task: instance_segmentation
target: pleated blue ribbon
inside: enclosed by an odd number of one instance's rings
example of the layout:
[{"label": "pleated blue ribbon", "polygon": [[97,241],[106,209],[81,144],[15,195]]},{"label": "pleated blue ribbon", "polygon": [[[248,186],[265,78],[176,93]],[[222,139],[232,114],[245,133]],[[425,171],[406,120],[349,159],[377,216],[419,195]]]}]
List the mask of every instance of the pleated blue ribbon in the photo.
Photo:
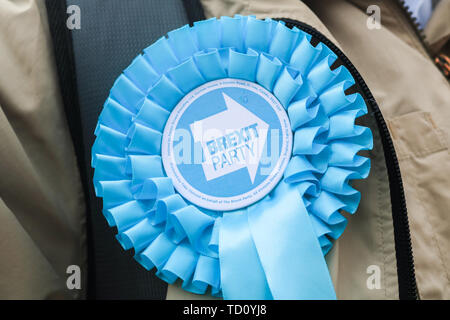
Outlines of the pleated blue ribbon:
[{"label": "pleated blue ribbon", "polygon": [[[169,283],[179,280],[185,290],[199,294],[209,293],[228,299],[332,299],[336,297],[324,257],[345,229],[347,221],[342,212],[355,213],[361,197],[360,193],[351,186],[351,180],[367,178],[371,161],[357,153],[373,148],[371,129],[354,124],[357,118],[367,113],[365,102],[359,93],[347,95],[346,90],[356,82],[344,66],[330,69],[337,57],[323,42],[313,47],[310,34],[296,28],[289,29],[283,23],[269,19],[259,20],[253,17],[235,16],[196,22],[193,27],[185,26],[169,33],[144,50],[117,79],[103,108],[95,131],[96,139],[92,149],[92,165],[95,169],[94,184],[96,195],[103,198],[103,212],[109,225],[118,229],[117,239],[125,250],[134,249],[136,260],[147,270],[155,268],[157,276]],[[288,112],[294,136],[292,155],[281,182],[263,199],[243,209],[224,212],[211,211],[191,204],[176,191],[164,171],[161,158],[162,131],[172,110],[187,93],[204,83],[223,78],[235,78],[255,82],[272,92]]]}]

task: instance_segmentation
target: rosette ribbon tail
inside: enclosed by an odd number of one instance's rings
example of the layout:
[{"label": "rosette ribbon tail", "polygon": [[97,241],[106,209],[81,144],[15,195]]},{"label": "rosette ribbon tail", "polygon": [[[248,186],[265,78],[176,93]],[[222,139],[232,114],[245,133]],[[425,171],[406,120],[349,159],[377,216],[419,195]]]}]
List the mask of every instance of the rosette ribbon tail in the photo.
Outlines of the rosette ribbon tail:
[{"label": "rosette ribbon tail", "polygon": [[221,285],[224,299],[235,299],[334,300],[336,296],[324,256],[306,208],[295,186],[281,182],[274,191],[272,196],[244,210],[224,214],[222,223],[219,246],[219,255],[221,270]]}]

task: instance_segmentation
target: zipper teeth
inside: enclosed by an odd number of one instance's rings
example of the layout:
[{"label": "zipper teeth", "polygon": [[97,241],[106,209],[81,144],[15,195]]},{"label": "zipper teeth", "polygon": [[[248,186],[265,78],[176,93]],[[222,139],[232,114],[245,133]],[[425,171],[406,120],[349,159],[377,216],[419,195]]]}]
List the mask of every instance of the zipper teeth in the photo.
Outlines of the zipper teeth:
[{"label": "zipper teeth", "polygon": [[[366,99],[372,108],[378,126],[380,130],[385,154],[391,192],[391,201],[393,205],[394,234],[397,259],[397,265],[399,284],[399,295],[400,299],[404,299],[415,300],[419,299],[415,275],[415,271],[408,218],[407,213],[406,202],[400,170],[392,139],[384,119],[378,105],[375,100],[367,85],[355,67],[340,49],[333,44],[330,40],[317,30],[307,24],[291,19],[278,18],[275,20],[283,20],[288,28],[297,27],[308,33],[329,47],[349,70]],[[398,208],[394,208],[394,203],[398,204]]]},{"label": "zipper teeth", "polygon": [[433,53],[427,40],[423,30],[418,23],[417,19],[413,15],[413,14],[409,9],[405,1],[406,0],[396,0],[394,1],[403,13],[407,21],[410,25],[415,33],[426,53],[429,57],[434,63],[434,64],[438,69],[444,76],[444,77],[448,78],[448,74],[446,74],[445,69],[440,66],[435,60],[437,55],[433,54]]},{"label": "zipper teeth", "polygon": [[401,10],[404,14],[406,18],[406,19],[411,26],[419,40],[419,41],[431,59],[434,60],[434,57],[430,49],[430,47],[426,39],[426,37],[424,33],[424,30],[420,28],[420,26],[417,20],[413,15],[413,14],[409,9],[405,1],[406,0],[395,0],[395,1],[400,8]]}]

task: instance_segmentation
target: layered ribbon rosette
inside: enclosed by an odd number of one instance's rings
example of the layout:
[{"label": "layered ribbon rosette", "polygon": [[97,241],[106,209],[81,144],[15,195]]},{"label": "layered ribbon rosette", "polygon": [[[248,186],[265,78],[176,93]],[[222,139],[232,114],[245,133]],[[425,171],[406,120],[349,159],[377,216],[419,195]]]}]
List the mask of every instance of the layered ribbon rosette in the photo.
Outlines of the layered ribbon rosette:
[{"label": "layered ribbon rosette", "polygon": [[[95,169],[94,184],[96,195],[103,198],[103,213],[109,225],[117,228],[117,239],[125,250],[133,249],[137,261],[148,270],[155,269],[158,277],[171,284],[178,281],[185,290],[199,294],[208,293],[228,299],[336,299],[335,293],[324,257],[344,231],[347,221],[342,211],[352,214],[357,210],[361,194],[351,186],[351,180],[367,178],[371,161],[357,153],[372,148],[372,135],[369,128],[355,124],[355,119],[367,113],[365,101],[359,93],[345,94],[356,82],[344,66],[331,68],[338,56],[322,43],[311,45],[312,36],[296,27],[290,29],[280,21],[241,16],[208,19],[171,31],[144,50],[116,80],[104,105],[95,131],[96,139],[92,149],[92,165]],[[292,150],[289,161],[281,179],[266,197],[243,208],[229,211],[207,210],[190,202],[177,191],[162,164],[161,145],[166,122],[175,106],[192,90],[208,82],[226,78],[239,79],[257,83],[275,96],[287,112],[293,137]]]}]

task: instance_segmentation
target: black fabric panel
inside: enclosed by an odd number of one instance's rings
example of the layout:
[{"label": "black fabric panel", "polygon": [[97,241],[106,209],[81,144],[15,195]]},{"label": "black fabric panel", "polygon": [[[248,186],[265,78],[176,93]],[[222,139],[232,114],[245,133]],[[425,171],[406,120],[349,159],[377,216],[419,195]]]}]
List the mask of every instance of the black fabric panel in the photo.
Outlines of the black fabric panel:
[{"label": "black fabric panel", "polygon": [[[115,80],[120,74],[142,50],[167,32],[193,21],[191,17],[203,17],[202,9],[197,1],[189,1],[190,14],[185,13],[185,5],[182,0],[73,0],[61,1],[47,0],[47,7],[49,14],[49,22],[53,37],[63,96],[70,128],[80,163],[80,169],[86,190],[89,209],[89,259],[88,298],[95,299],[165,299],[168,285],[155,276],[153,271],[149,273],[132,258],[133,252],[124,252],[114,237],[116,230],[109,228],[101,212],[102,207],[101,200],[95,197],[92,185],[93,170],[90,166],[90,151],[95,138],[94,131],[102,106]],[[67,18],[66,9],[68,5],[79,5],[81,12],[81,29],[68,32],[64,22]]]},{"label": "black fabric panel", "polygon": [[[83,133],[78,96],[71,32],[66,26],[66,6],[65,1],[46,0],[46,5],[50,32],[53,44],[55,61],[57,69],[59,81],[59,85],[69,129],[74,146],[76,157],[85,198],[89,200],[88,196],[90,187],[87,174],[89,166],[85,161],[86,158],[83,137]],[[88,270],[94,270],[94,259],[93,246],[89,245],[92,241],[92,232],[91,219],[86,219],[86,228],[88,243],[87,250]],[[94,272],[87,272],[86,293],[87,297],[96,296],[93,293],[94,285],[89,285],[95,282],[93,277]],[[86,211],[89,215],[91,211],[91,205],[90,201],[86,201]]]},{"label": "black fabric panel", "polygon": [[196,21],[204,20],[205,18],[203,8],[199,0],[183,0],[184,7],[189,21],[191,25]]},{"label": "black fabric panel", "polygon": [[[117,0],[99,1],[87,0],[67,1],[67,5],[76,4],[81,8],[81,29],[72,31],[79,100],[86,153],[85,162],[90,163],[90,149],[94,141],[94,131],[101,108],[115,80],[139,52],[170,30],[189,23],[182,4],[179,0],[133,0],[129,1]],[[88,175],[90,189],[89,195],[92,206],[91,224],[93,229],[94,265],[94,273],[95,299],[131,299],[138,298],[161,299],[166,297],[167,285],[156,277],[153,272],[148,272],[132,258],[132,252],[124,252],[114,237],[116,230],[110,229],[101,213],[101,200],[95,197],[92,186],[93,171],[89,166]]]}]

